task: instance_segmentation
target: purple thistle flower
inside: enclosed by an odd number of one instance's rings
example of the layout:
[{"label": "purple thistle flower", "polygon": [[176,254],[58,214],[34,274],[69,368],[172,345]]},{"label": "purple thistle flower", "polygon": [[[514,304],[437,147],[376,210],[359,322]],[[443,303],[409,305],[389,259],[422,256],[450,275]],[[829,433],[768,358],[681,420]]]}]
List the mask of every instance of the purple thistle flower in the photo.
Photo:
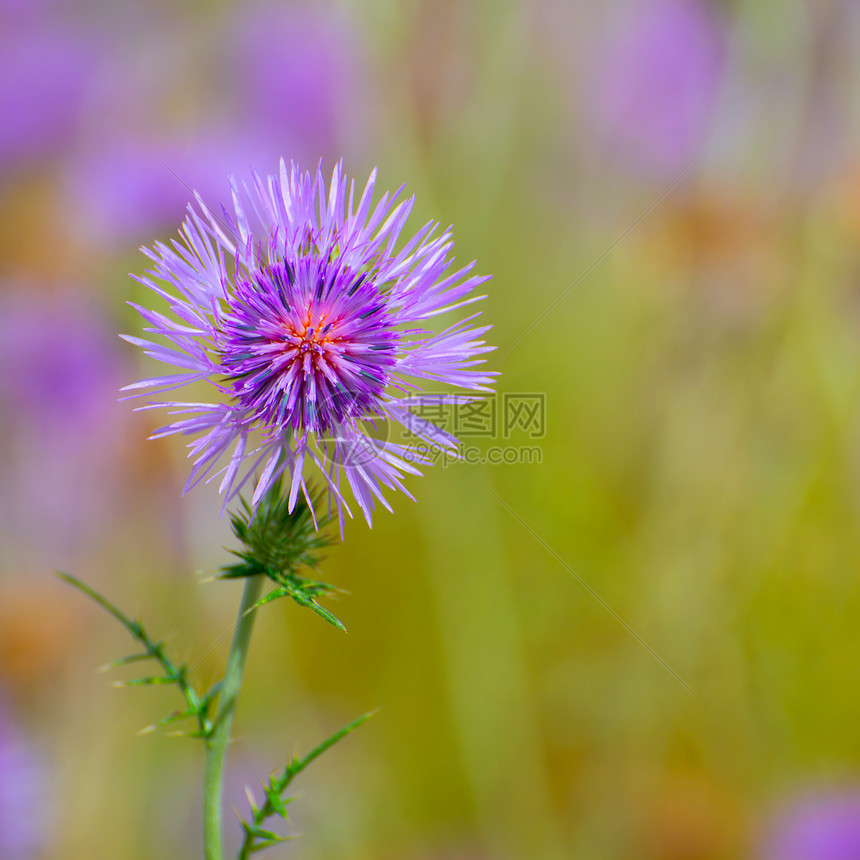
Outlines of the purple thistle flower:
[{"label": "purple thistle flower", "polygon": [[395,249],[414,202],[386,194],[372,207],[375,170],[358,202],[338,164],[327,192],[320,171],[313,176],[281,161],[280,173],[233,190],[233,211],[214,216],[197,194],[199,212],[191,206],[179,242],[144,250],[156,266],[140,281],[169,302],[174,318],[134,305],[152,327],[146,330],[166,337],[171,346],[127,336],[153,357],[181,370],[126,387],[138,393],[173,389],[207,379],[228,402],[204,403],[154,403],[186,416],[157,431],[153,438],[179,433],[199,437],[189,445],[194,464],[185,489],[220,476],[226,505],[260,468],[253,495],[254,505],[281,475],[288,474],[292,507],[300,490],[310,502],[303,470],[306,459],[321,471],[339,510],[352,514],[340,488],[343,475],[369,524],[377,501],[391,511],[382,488],[404,490],[403,473],[420,474],[414,464],[430,462],[425,451],[366,433],[364,422],[400,424],[425,445],[455,449],[456,438],[416,414],[422,407],[473,399],[458,394],[417,394],[417,382],[422,379],[485,392],[496,374],[476,369],[490,349],[481,338],[490,326],[472,326],[476,313],[435,334],[423,327],[431,318],[482,299],[471,292],[489,278],[470,275],[474,263],[451,273],[452,234],[429,222],[399,250]]}]

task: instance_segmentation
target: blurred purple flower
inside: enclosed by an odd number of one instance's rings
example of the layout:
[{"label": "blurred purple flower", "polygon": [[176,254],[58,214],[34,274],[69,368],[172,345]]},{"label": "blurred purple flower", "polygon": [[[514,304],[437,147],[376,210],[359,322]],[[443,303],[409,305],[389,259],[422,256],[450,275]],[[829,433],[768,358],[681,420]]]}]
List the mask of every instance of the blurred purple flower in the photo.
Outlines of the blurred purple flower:
[{"label": "blurred purple flower", "polygon": [[[212,95],[218,111],[207,116],[204,96],[202,118],[194,127],[181,129],[159,128],[159,102],[167,96],[166,81],[141,83],[133,58],[117,56],[111,60],[111,74],[103,77],[89,104],[87,135],[68,169],[66,186],[71,207],[82,214],[75,225],[84,239],[116,248],[139,242],[180,222],[195,190],[208,199],[230,199],[228,176],[277,161],[283,152],[314,162],[339,150],[339,130],[348,125],[352,147],[361,136],[360,124],[347,115],[355,104],[363,76],[355,34],[340,15],[309,5],[264,5],[244,6],[223,38],[224,82]],[[163,49],[153,42],[152,51]]]},{"label": "blurred purple flower", "polygon": [[79,225],[90,238],[137,242],[138,238],[173,221],[182,213],[191,194],[169,171],[168,166],[177,162],[175,154],[169,147],[149,146],[141,140],[123,139],[110,142],[95,151],[91,150],[74,166],[71,181],[76,208],[84,213]]},{"label": "blurred purple flower", "polygon": [[58,429],[91,432],[93,420],[101,417],[102,405],[92,394],[109,390],[116,380],[116,350],[107,348],[106,331],[95,317],[72,301],[41,294],[37,297],[7,294],[0,301],[0,356],[5,372],[0,379],[0,403],[15,410],[19,419],[56,425]]},{"label": "blurred purple flower", "polygon": [[161,139],[154,141],[124,137],[106,141],[70,166],[69,188],[74,207],[85,214],[78,226],[84,236],[97,242],[138,245],[144,238],[168,228],[172,230],[183,217],[196,192],[209,199],[229,198],[230,187],[227,177],[235,173],[246,172],[249,166],[269,162],[276,157],[277,147],[262,135],[245,138],[217,129],[209,129],[186,141]]},{"label": "blurred purple flower", "polygon": [[111,486],[115,462],[113,458],[121,440],[124,411],[116,401],[121,381],[122,357],[111,328],[100,315],[78,299],[53,297],[44,293],[0,291],[0,365],[5,369],[0,378],[0,437],[3,453],[0,513],[5,551],[14,546],[25,548],[29,559],[37,552],[47,552],[50,558],[38,560],[60,565],[69,561],[66,554],[100,530],[105,500]]},{"label": "blurred purple flower", "polygon": [[3,62],[0,83],[0,173],[21,161],[42,157],[55,151],[67,141],[76,128],[88,84],[95,70],[92,54],[85,41],[68,30],[50,29],[26,25],[3,27],[0,31],[0,56]]},{"label": "blurred purple flower", "polygon": [[[359,99],[363,70],[358,47],[358,31],[333,10],[306,3],[288,5],[269,3],[253,9],[241,7],[241,19],[237,22],[236,55],[233,64],[239,75],[232,79],[239,113],[251,128],[267,129],[281,141],[280,152],[287,152],[294,160],[315,163],[320,157],[329,158],[341,150],[340,131],[347,125],[346,114]],[[355,123],[349,122],[350,136],[355,137]]]},{"label": "blurred purple flower", "polygon": [[860,787],[842,791],[832,791],[801,797],[792,802],[779,814],[766,838],[762,854],[765,860],[860,860]]},{"label": "blurred purple flower", "polygon": [[661,174],[673,174],[685,169],[700,151],[712,117],[724,70],[723,34],[717,20],[702,0],[637,0],[635,5],[628,7],[603,48],[589,100],[597,133],[609,147],[638,168]]},{"label": "blurred purple flower", "polygon": [[43,774],[31,749],[22,739],[11,722],[2,701],[0,701],[0,860],[30,860],[38,854],[44,842],[44,834],[47,830],[45,819],[46,801]]},{"label": "blurred purple flower", "polygon": [[55,0],[0,0],[0,16],[8,21],[17,20],[34,19],[43,14],[50,6],[54,5]]}]

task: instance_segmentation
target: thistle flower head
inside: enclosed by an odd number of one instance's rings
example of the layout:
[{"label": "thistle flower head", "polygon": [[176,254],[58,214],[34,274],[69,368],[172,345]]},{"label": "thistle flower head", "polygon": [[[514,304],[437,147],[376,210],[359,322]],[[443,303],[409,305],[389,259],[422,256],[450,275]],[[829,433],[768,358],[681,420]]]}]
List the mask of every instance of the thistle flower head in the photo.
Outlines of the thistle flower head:
[{"label": "thistle flower head", "polygon": [[395,352],[398,337],[384,299],[366,277],[337,262],[303,258],[294,266],[288,261],[265,267],[247,278],[238,276],[234,303],[222,319],[224,338],[223,366],[230,375],[233,397],[245,407],[248,416],[270,426],[289,424],[298,432],[325,433],[352,419],[371,414],[385,391],[391,369],[396,365]]},{"label": "thistle flower head", "polygon": [[[180,433],[197,437],[189,446],[194,461],[187,488],[220,475],[225,504],[254,479],[253,505],[282,477],[288,482],[290,510],[301,491],[311,505],[304,473],[306,462],[320,470],[340,512],[352,513],[343,491],[342,475],[369,523],[377,500],[390,509],[382,488],[405,490],[402,477],[427,460],[427,445],[455,449],[455,438],[418,415],[422,407],[472,399],[456,393],[420,394],[419,383],[425,380],[474,391],[487,391],[495,375],[476,368],[489,348],[481,338],[490,326],[475,326],[476,313],[435,333],[429,320],[482,298],[471,293],[488,278],[471,275],[473,264],[451,272],[451,233],[430,222],[403,244],[399,240],[414,201],[386,194],[373,206],[374,172],[359,199],[337,165],[327,190],[322,178],[281,162],[280,174],[263,179],[257,175],[241,189],[233,182],[233,206],[216,216],[198,196],[181,231],[181,240],[144,251],[156,265],[141,281],[169,303],[172,317],[134,305],[167,344],[127,336],[153,357],[178,368],[179,372],[127,386],[136,393],[172,390],[205,379],[220,393],[211,403],[159,403],[184,416],[161,429],[156,436]],[[367,423],[401,424],[422,445],[396,443],[367,431]]]}]

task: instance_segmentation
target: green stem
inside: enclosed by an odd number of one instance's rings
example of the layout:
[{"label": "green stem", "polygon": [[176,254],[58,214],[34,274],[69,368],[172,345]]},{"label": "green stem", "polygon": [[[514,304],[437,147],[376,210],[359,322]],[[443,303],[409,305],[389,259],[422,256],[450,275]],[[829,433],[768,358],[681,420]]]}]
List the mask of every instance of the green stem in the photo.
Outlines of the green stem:
[{"label": "green stem", "polygon": [[204,783],[203,814],[204,852],[206,860],[224,860],[221,816],[224,761],[236,702],[241,687],[244,667],[256,612],[254,608],[262,589],[264,577],[260,575],[246,577],[245,584],[219,699],[219,708],[213,732],[208,739]]}]

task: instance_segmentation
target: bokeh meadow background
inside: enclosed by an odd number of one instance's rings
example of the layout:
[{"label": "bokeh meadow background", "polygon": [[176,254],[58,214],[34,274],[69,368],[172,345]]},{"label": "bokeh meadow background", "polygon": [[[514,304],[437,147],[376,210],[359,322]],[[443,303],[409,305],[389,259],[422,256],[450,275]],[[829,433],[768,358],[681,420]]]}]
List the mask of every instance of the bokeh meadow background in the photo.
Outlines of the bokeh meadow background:
[{"label": "bokeh meadow background", "polygon": [[505,439],[501,394],[495,430],[468,440],[476,451],[538,449],[514,462],[436,465],[368,529],[353,521],[325,564],[326,579],[347,590],[335,608],[351,632],[346,637],[286,600],[267,606],[258,624],[229,758],[229,803],[244,811],[244,789],[358,714],[377,707],[380,713],[301,777],[288,831],[303,835],[268,855],[316,860],[718,860],[857,860],[860,849],[860,4],[847,0],[430,0],[315,3],[1,0],[0,18],[0,859],[198,858],[202,749],[197,741],[136,732],[180,704],[169,688],[116,690],[93,668],[134,649],[113,619],[53,577],[54,567],[78,574],[145,621],[207,683],[222,667],[240,586],[206,580],[234,546],[213,485],[180,497],[188,466],[181,440],[146,441],[160,417],[117,401],[117,390],[152,369],[117,333],[140,334],[140,320],[125,302],[142,300],[140,245],[175,235],[193,187],[213,202],[226,198],[228,173],[273,172],[281,155],[330,172],[336,158],[359,183],[378,165],[379,186],[417,194],[413,228],[432,218],[455,225],[457,258],[493,275],[484,305],[502,394],[537,396],[546,408],[542,426],[513,423]]}]

